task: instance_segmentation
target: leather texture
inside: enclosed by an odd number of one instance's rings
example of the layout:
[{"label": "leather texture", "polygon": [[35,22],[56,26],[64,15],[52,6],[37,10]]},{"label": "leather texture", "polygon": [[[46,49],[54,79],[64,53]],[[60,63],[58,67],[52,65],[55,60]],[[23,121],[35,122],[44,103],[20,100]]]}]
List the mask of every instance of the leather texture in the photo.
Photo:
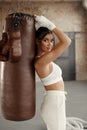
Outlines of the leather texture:
[{"label": "leather texture", "polygon": [[[0,41],[0,61],[7,61],[8,59],[8,50],[7,52],[8,48],[7,50],[8,46],[7,44],[8,38],[8,36],[6,32],[3,32],[2,35],[2,39]],[[7,53],[3,53],[3,49],[4,51]],[[5,51],[5,49],[6,49],[6,50]]]},{"label": "leather texture", "polygon": [[[2,99],[2,109],[3,115],[5,118],[6,119],[16,121],[22,121],[30,119],[35,115],[35,106],[36,108],[35,101],[35,97],[36,99],[35,92],[35,70],[34,66],[35,48],[35,21],[33,16],[29,14],[19,13],[15,13],[8,15],[6,19],[6,30],[8,33],[10,37],[10,44],[11,44],[16,47],[10,48],[10,54],[9,59],[12,61],[13,58],[13,62],[10,62],[9,60],[6,62],[5,62],[3,78],[3,82]],[[15,54],[16,49],[19,49],[17,54],[19,53],[19,57],[14,56],[16,55]],[[15,23],[18,22],[18,25]],[[17,62],[16,60],[18,58]],[[15,60],[16,62],[14,62]]]}]

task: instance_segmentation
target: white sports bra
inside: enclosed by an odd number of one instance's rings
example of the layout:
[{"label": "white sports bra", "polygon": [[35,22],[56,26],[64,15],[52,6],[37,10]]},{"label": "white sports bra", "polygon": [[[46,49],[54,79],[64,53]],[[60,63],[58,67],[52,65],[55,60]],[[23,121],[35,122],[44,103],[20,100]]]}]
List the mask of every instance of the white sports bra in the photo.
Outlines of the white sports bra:
[{"label": "white sports bra", "polygon": [[53,62],[52,61],[53,66],[53,70],[52,71],[48,76],[44,78],[40,78],[42,82],[45,86],[53,84],[61,80],[62,80],[62,71],[60,67]]}]

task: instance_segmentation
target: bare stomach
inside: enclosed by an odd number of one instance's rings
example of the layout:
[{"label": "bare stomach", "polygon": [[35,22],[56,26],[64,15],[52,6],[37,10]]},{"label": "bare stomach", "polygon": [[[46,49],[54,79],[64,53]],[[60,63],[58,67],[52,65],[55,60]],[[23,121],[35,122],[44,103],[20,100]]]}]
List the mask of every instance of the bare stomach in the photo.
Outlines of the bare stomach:
[{"label": "bare stomach", "polygon": [[63,80],[59,81],[59,82],[46,86],[45,87],[46,90],[59,90],[64,91],[64,84]]}]

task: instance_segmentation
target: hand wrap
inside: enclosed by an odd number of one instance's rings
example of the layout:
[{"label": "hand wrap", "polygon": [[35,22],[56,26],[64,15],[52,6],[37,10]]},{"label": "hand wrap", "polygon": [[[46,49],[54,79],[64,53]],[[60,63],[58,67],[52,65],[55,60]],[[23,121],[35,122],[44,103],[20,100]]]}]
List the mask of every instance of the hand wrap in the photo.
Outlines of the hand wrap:
[{"label": "hand wrap", "polygon": [[43,26],[46,27],[50,30],[52,30],[57,27],[53,24],[55,23],[53,23],[45,17],[43,16],[35,16],[36,24],[36,29],[38,25],[39,26]]}]

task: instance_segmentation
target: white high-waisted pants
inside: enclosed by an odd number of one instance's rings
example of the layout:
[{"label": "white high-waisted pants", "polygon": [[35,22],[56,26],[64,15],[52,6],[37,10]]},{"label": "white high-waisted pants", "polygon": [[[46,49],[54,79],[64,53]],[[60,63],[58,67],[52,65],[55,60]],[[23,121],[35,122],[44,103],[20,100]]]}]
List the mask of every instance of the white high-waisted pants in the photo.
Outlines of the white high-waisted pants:
[{"label": "white high-waisted pants", "polygon": [[44,99],[41,106],[41,115],[43,119],[47,126],[47,130],[66,130],[66,119],[65,104],[65,93],[64,91],[60,91],[50,90],[51,91],[46,91],[46,93],[44,97]]}]

